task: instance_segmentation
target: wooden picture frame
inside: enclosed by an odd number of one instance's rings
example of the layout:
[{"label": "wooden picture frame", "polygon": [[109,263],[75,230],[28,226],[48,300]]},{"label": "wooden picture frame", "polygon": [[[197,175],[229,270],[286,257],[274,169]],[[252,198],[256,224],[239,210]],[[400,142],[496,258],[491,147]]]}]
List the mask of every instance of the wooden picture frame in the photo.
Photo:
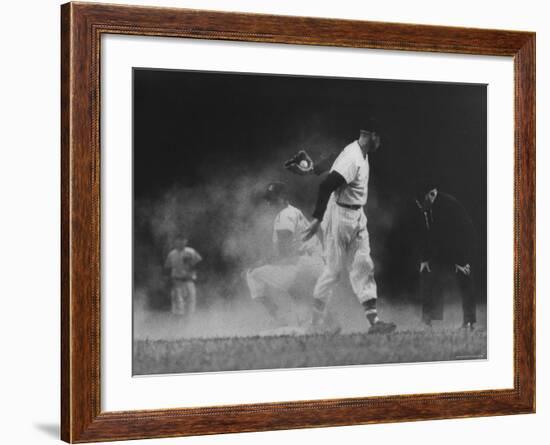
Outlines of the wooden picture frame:
[{"label": "wooden picture frame", "polygon": [[[315,427],[528,413],[535,412],[535,33],[281,16],[83,3],[69,3],[61,6],[61,146],[62,152],[61,207],[61,438],[70,443]],[[514,389],[324,400],[123,412],[102,412],[100,400],[100,161],[100,70],[101,38],[102,34],[118,34],[346,47],[506,56],[514,57],[515,97],[514,334]]]}]

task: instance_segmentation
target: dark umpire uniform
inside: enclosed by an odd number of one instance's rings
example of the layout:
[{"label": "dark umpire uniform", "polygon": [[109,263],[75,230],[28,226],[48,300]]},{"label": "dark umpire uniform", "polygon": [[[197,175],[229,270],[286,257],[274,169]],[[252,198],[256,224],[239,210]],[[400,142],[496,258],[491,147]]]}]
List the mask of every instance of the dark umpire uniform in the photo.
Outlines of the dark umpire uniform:
[{"label": "dark umpire uniform", "polygon": [[420,290],[423,303],[422,310],[422,319],[426,324],[431,325],[431,320],[443,320],[443,296],[445,291],[456,285],[462,297],[463,315],[463,326],[472,327],[476,321],[476,303],[473,278],[473,269],[475,257],[476,234],[472,221],[465,209],[459,201],[449,194],[437,191],[434,199],[427,205],[422,205],[421,201],[417,200],[417,225],[419,229],[420,251],[420,261],[424,266],[420,273]]}]

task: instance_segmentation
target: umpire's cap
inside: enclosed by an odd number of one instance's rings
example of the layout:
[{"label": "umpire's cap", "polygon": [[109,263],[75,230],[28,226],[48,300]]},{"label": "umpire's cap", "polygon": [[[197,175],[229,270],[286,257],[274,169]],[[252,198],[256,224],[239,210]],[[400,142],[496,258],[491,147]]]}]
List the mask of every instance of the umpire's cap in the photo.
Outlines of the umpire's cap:
[{"label": "umpire's cap", "polygon": [[282,198],[287,199],[287,187],[285,183],[281,182],[272,182],[267,185],[264,195],[264,199],[269,202],[273,202],[277,199]]},{"label": "umpire's cap", "polygon": [[428,177],[422,178],[417,181],[414,188],[415,195],[415,199],[421,200],[426,194],[435,188],[438,188],[438,182],[435,178]]}]

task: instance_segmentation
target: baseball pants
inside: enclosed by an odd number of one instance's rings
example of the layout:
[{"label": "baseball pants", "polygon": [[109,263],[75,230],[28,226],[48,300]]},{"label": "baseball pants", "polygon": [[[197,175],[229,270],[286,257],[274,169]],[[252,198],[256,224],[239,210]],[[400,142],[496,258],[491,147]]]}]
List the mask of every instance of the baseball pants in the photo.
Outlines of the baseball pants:
[{"label": "baseball pants", "polygon": [[196,290],[195,283],[191,280],[182,280],[174,279],[172,283],[171,298],[171,312],[176,315],[190,315],[195,312],[196,304]]},{"label": "baseball pants", "polygon": [[266,296],[274,291],[287,293],[296,287],[297,282],[307,283],[308,282],[315,283],[323,268],[323,263],[322,258],[311,256],[299,256],[294,264],[283,263],[279,264],[268,264],[249,271],[246,275],[246,279],[252,299]]},{"label": "baseball pants", "polygon": [[[348,272],[352,288],[360,303],[370,300],[375,303],[377,296],[377,288],[374,276],[374,264],[371,258],[370,244],[366,217],[362,208],[355,210],[338,206],[332,199],[328,205],[323,224],[325,266],[316,284],[314,291],[314,297],[318,307],[325,307],[330,298],[334,289],[341,277],[342,272]],[[372,312],[376,312],[374,304]]]}]

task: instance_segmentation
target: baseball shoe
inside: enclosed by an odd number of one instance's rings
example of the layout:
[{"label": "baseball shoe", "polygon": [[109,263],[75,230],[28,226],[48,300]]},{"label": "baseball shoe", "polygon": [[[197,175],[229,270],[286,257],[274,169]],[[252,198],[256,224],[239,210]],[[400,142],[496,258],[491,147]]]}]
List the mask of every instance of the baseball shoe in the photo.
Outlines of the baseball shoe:
[{"label": "baseball shoe", "polygon": [[388,334],[393,332],[396,328],[396,324],[392,322],[388,322],[380,321],[380,320],[370,326],[368,333],[371,334]]}]

